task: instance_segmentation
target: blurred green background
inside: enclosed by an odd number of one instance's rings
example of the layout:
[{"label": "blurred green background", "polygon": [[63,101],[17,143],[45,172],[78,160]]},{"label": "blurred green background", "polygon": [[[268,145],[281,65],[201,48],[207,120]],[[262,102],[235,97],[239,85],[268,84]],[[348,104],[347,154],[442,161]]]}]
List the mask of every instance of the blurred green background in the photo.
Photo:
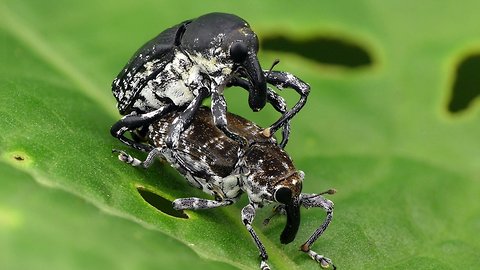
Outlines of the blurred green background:
[{"label": "blurred green background", "polygon": [[[249,22],[261,40],[260,62],[267,69],[276,58],[282,60],[276,69],[289,71],[311,84],[312,90],[306,107],[294,118],[291,139],[287,148],[298,169],[306,172],[304,192],[320,192],[333,187],[339,192],[329,198],[336,203],[333,223],[312,248],[333,260],[339,269],[477,269],[480,265],[480,206],[478,202],[480,191],[480,113],[477,96],[480,92],[480,32],[479,1],[288,1],[284,0],[256,1],[54,1],[0,0],[0,269],[256,269],[259,263],[257,250],[240,220],[240,211],[246,200],[228,208],[199,212],[187,211],[188,219],[174,218],[159,211],[143,200],[136,188],[143,187],[171,200],[181,197],[204,195],[192,188],[168,165],[158,163],[149,170],[136,169],[121,163],[111,153],[112,148],[125,148],[109,134],[109,128],[119,118],[110,89],[110,83],[136,49],[164,29],[185,20],[213,11],[235,13]],[[319,209],[303,210],[301,228],[296,241],[288,246],[280,245],[279,236],[285,221],[280,217],[264,227],[261,222],[271,211],[265,208],[257,217],[255,228],[269,251],[271,269],[319,269],[318,265],[297,249],[323,219],[325,214]],[[256,114],[249,111],[245,91],[231,88],[226,94],[229,110],[267,126],[279,115],[269,107]],[[299,97],[289,89],[280,92],[292,105]]]}]

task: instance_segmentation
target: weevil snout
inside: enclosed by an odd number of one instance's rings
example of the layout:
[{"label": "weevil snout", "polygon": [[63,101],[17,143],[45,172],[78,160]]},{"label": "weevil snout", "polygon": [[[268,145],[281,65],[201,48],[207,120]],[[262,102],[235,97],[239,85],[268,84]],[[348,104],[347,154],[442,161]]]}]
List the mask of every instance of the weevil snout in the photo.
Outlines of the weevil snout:
[{"label": "weevil snout", "polygon": [[264,108],[266,104],[267,94],[267,89],[266,80],[263,72],[257,58],[256,54],[250,54],[244,62],[243,65],[246,71],[248,79],[251,83],[252,87],[249,92],[249,104],[250,108],[254,111],[258,111]]},{"label": "weevil snout", "polygon": [[282,244],[287,244],[291,242],[295,239],[297,233],[300,225],[300,209],[299,196],[301,192],[304,174],[301,170],[293,173],[280,182],[275,189],[273,198],[274,196],[274,200],[285,205],[287,220],[285,227],[280,236],[280,240]]},{"label": "weevil snout", "polygon": [[280,238],[281,244],[288,244],[294,240],[299,228],[300,222],[300,206],[298,202],[298,198],[294,197],[291,189],[287,187],[282,186],[277,188],[274,194],[274,197],[276,201],[281,203],[285,205],[285,209],[287,218],[287,221],[284,229],[281,234]]},{"label": "weevil snout", "polygon": [[259,46],[258,38],[254,32],[249,28],[245,27],[237,31],[232,32],[230,37],[227,38],[231,40],[231,44],[229,48],[229,56],[234,63],[234,66],[237,66],[237,70],[241,70],[243,76],[247,78],[251,85],[251,89],[249,91],[249,106],[254,111],[260,111],[266,104],[266,98],[267,88],[266,79],[257,57],[257,54]]}]

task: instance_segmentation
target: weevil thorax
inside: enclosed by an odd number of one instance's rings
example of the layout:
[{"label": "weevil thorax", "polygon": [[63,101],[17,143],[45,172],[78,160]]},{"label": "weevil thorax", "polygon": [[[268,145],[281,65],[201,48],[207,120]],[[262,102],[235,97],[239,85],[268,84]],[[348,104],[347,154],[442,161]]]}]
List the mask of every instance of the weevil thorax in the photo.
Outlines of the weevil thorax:
[{"label": "weevil thorax", "polygon": [[[184,50],[200,69],[203,73],[208,74],[211,79],[219,86],[224,86],[240,64],[249,56],[254,56],[255,60],[258,49],[258,39],[255,33],[251,29],[248,23],[242,19],[232,14],[216,13],[211,13],[202,16],[192,21],[186,29],[182,37],[181,44],[182,49]],[[236,50],[238,44],[242,44],[240,50]]]},{"label": "weevil thorax", "polygon": [[272,202],[276,202],[275,195],[276,191],[282,187],[290,189],[292,193],[292,198],[298,198],[301,190],[304,173],[296,170],[291,159],[286,152],[275,144],[267,143],[258,143],[250,146],[241,159],[240,163],[244,173],[244,189],[251,201],[261,205]]},{"label": "weevil thorax", "polygon": [[287,217],[287,221],[284,229],[280,237],[281,243],[286,244],[294,240],[299,228],[300,222],[300,204],[299,197],[301,193],[304,173],[296,170],[291,159],[283,149],[274,144],[269,144],[259,143],[251,146],[247,151],[243,159],[245,171],[245,178],[243,181],[243,189],[247,194],[250,201],[262,206],[266,203],[276,202],[284,205]]}]

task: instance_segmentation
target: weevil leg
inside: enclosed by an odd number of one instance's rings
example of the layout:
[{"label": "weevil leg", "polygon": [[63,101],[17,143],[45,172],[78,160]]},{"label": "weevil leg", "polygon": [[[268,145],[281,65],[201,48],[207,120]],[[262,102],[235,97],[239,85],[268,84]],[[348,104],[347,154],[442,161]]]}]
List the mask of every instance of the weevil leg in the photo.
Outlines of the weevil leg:
[{"label": "weevil leg", "polygon": [[[287,105],[285,100],[273,90],[269,88],[267,88],[267,100],[277,111],[282,113],[284,115],[287,111],[288,110]],[[290,133],[290,120],[288,120],[283,123],[282,136],[282,140],[280,144],[279,143],[280,147],[285,148],[286,145],[288,141]],[[269,137],[273,135],[274,134],[266,134],[266,135],[270,135],[266,137]],[[269,128],[269,133],[272,131]]]},{"label": "weevil leg", "polygon": [[[144,161],[142,161],[134,157],[122,150],[113,149],[112,152],[114,153],[118,153],[118,160],[122,161],[135,167],[140,167],[147,168],[151,166],[157,157],[167,159],[165,155],[165,149],[155,148],[147,154],[148,155]],[[177,156],[174,157],[178,163],[175,167],[187,180],[191,184],[196,187],[211,195],[216,196],[215,191],[207,188],[209,187],[203,183],[205,182],[200,178],[193,176],[195,171],[190,165],[190,164],[184,161],[181,157]]]},{"label": "weevil leg", "polygon": [[173,201],[173,208],[176,210],[200,210],[209,209],[226,206],[230,205],[236,202],[237,198],[228,199],[224,199],[220,201],[204,199],[200,198],[192,197],[188,198],[180,198]]},{"label": "weevil leg", "polygon": [[249,232],[253,239],[260,253],[261,260],[260,269],[265,270],[270,270],[270,268],[267,262],[268,258],[268,255],[263,244],[260,240],[258,236],[255,232],[252,226],[253,221],[255,217],[257,205],[250,203],[242,209],[241,213],[242,221],[246,228]]},{"label": "weevil leg", "polygon": [[154,111],[148,113],[137,115],[133,114],[127,115],[113,125],[110,130],[111,135],[115,137],[125,144],[135,149],[145,152],[150,152],[153,148],[152,146],[143,144],[130,139],[124,136],[124,132],[131,131],[138,129],[142,129],[145,125],[146,126],[162,117],[169,112],[174,108],[174,104],[168,104]]},{"label": "weevil leg", "polygon": [[212,91],[211,96],[211,102],[212,100],[211,108],[213,117],[213,121],[216,127],[220,129],[226,135],[238,143],[242,146],[244,146],[247,144],[246,139],[233,132],[228,129],[227,124],[227,117],[226,119],[227,107],[226,102],[224,96],[219,94],[217,91]]},{"label": "weevil leg", "polygon": [[171,149],[175,148],[179,141],[182,132],[189,127],[193,118],[201,105],[203,100],[208,97],[209,91],[204,87],[198,89],[198,94],[191,102],[181,114],[173,121],[167,135],[165,142],[168,148]]},{"label": "weevil leg", "polygon": [[163,157],[161,150],[158,148],[153,148],[148,154],[147,158],[143,161],[133,157],[124,151],[115,149],[112,150],[113,153],[118,153],[118,158],[119,160],[136,167],[140,166],[141,167],[146,168],[150,167],[155,159],[155,158],[159,157]]},{"label": "weevil leg", "polygon": [[300,247],[301,251],[306,253],[314,260],[320,264],[322,268],[327,268],[331,265],[335,270],[336,268],[332,261],[332,260],[311,250],[310,248],[313,244],[323,233],[329,225],[332,219],[334,206],[333,202],[325,198],[319,194],[308,194],[302,193],[300,196],[300,204],[306,208],[319,207],[323,208],[327,213],[326,217],[324,221],[315,231],[304,244]]},{"label": "weevil leg", "polygon": [[294,75],[287,72],[275,71],[265,71],[266,79],[267,83],[271,84],[275,86],[279,89],[287,88],[291,88],[295,90],[300,96],[299,100],[293,107],[293,108],[286,113],[282,115],[282,117],[269,127],[264,133],[269,134],[274,134],[279,127],[283,126],[285,122],[290,120],[292,118],[302,109],[306,102],[310,91],[310,86],[304,82]]},{"label": "weevil leg", "polygon": [[[275,110],[283,114],[285,114],[288,110],[288,108],[285,100],[273,90],[267,86],[267,102],[271,104]],[[233,77],[230,82],[228,86],[238,86],[248,91],[252,87],[248,80],[238,77]],[[285,121],[283,125],[282,136],[282,140],[279,145],[283,148],[285,147],[288,141],[289,136],[290,132],[290,121]],[[274,135],[269,133],[267,137]]]}]

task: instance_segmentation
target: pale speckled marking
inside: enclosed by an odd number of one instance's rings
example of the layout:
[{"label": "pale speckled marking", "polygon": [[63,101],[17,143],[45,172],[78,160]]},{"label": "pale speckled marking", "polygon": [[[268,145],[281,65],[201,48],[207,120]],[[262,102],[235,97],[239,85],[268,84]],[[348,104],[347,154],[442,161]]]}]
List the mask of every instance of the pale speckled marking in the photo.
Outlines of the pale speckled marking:
[{"label": "pale speckled marking", "polygon": [[226,108],[226,103],[224,99],[218,98],[214,98],[216,99],[212,99],[212,106],[214,114],[217,116],[213,118],[214,122],[214,124],[218,126],[220,122],[221,123],[227,123],[226,115],[222,113],[219,113],[215,112],[215,109],[218,108]]},{"label": "pale speckled marking", "polygon": [[[164,105],[162,98],[169,98],[175,105],[180,106],[187,104],[198,94],[198,88],[202,86],[202,74],[209,74],[221,71],[222,76],[208,77],[211,81],[211,85],[204,85],[204,87],[222,92],[228,79],[231,75],[231,65],[219,63],[216,57],[224,57],[224,55],[205,57],[198,55],[186,55],[182,52],[176,49],[172,62],[167,64],[163,70],[153,79],[149,80],[140,92],[139,97],[132,106],[143,111],[153,108],[157,108]],[[145,71],[137,73],[131,83],[131,87],[135,88],[140,80],[149,76],[156,71],[159,64],[159,60],[153,60],[144,65]],[[134,91],[128,90],[123,92],[119,93],[122,97],[132,95]],[[117,79],[114,83],[118,86],[119,82]],[[160,92],[158,89],[164,89]]]},{"label": "pale speckled marking", "polygon": [[[218,195],[224,199],[233,199],[243,192],[240,187],[241,177],[240,175],[231,175],[224,178],[214,176],[210,179],[206,179],[194,176],[187,172],[184,175],[191,185],[200,189],[204,192],[213,196]],[[181,169],[181,165],[178,163],[176,155],[180,157],[193,168],[197,171],[204,171],[210,175],[214,175],[214,172],[205,164],[206,156],[201,156],[200,161],[192,159],[188,154],[190,150],[190,146],[184,146],[184,152],[178,153],[167,148],[162,149],[163,156],[171,165],[174,169]],[[219,194],[215,193],[215,189]]]},{"label": "pale speckled marking", "polygon": [[[194,62],[198,64],[199,71],[209,74],[216,74],[218,75],[209,78],[218,86],[224,86],[228,80],[231,76],[232,70],[232,64],[230,64],[219,62],[217,57],[225,57],[225,54],[219,54],[218,56],[212,55],[193,54],[189,56]],[[213,89],[215,88],[210,88]]]},{"label": "pale speckled marking", "polygon": [[[225,36],[225,33],[220,33],[210,42],[210,48],[207,54],[193,53],[188,56],[201,67],[201,71],[208,74],[218,74],[209,78],[213,80],[217,86],[222,86],[221,92],[223,88],[232,74],[233,63],[225,61],[221,61],[221,59],[227,59],[229,58],[226,52],[222,50],[221,45]],[[210,89],[214,89],[213,87]]]},{"label": "pale speckled marking", "polygon": [[[134,107],[144,110],[148,108],[157,108],[164,105],[160,98],[169,98],[176,106],[181,106],[190,102],[194,98],[194,94],[191,89],[195,89],[199,81],[201,81],[201,76],[198,69],[185,54],[178,50],[175,50],[174,57],[171,63],[168,63],[162,71],[153,79],[148,81],[140,93],[141,97],[134,102]],[[151,75],[157,68],[159,60],[153,60],[144,65],[146,71],[135,74],[133,82],[133,86],[134,88],[140,79],[143,79]],[[158,89],[163,89],[163,91],[158,91]]]},{"label": "pale speckled marking", "polygon": [[261,185],[252,177],[245,177],[243,183],[243,187],[247,193],[248,196],[250,201],[257,204],[262,205],[265,203],[271,202],[272,200],[273,195],[272,193],[268,191],[268,189],[266,185]]}]

